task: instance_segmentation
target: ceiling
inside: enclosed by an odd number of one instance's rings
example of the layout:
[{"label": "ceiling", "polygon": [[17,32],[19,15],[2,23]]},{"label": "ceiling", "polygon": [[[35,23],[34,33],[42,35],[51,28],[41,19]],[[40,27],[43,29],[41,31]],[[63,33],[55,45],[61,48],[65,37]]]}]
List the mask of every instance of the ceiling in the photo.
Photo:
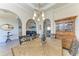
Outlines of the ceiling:
[{"label": "ceiling", "polygon": [[0,18],[2,19],[6,18],[5,19],[9,18],[10,19],[11,18],[12,19],[17,17],[17,15],[12,12],[9,11],[4,9],[0,9]]},{"label": "ceiling", "polygon": [[[52,6],[53,6],[57,3],[40,3],[40,8],[43,10],[45,10],[51,7]],[[32,8],[35,9],[39,10],[39,3],[28,3],[27,5]]]},{"label": "ceiling", "polygon": [[[48,7],[46,6],[50,4],[48,3],[41,3],[40,5],[40,9],[41,7],[42,9],[46,7]],[[39,3],[32,3],[33,6],[37,9],[39,9]]]},{"label": "ceiling", "polygon": [[[2,4],[2,5],[0,4],[0,8],[3,8],[4,9],[5,6],[7,8],[14,6],[13,8],[16,7],[15,9],[22,12],[21,13],[23,13],[24,16],[24,12],[26,16],[26,13],[25,12],[27,12],[28,14],[32,13],[34,11],[34,9],[36,9],[39,10],[38,5],[39,5],[39,3],[16,3],[16,4]],[[46,11],[46,10],[49,10],[50,8],[56,9],[57,8],[63,7],[64,5],[66,5],[67,3],[40,3],[41,10],[42,9]],[[4,15],[5,14],[5,16],[10,15],[10,16],[17,16],[12,13],[12,12],[9,12],[8,10],[2,10],[2,9],[0,9],[0,15]],[[12,9],[14,12],[17,13]],[[29,12],[31,12],[29,13]],[[10,8],[11,9],[11,8]],[[2,16],[1,17],[2,17]]]}]

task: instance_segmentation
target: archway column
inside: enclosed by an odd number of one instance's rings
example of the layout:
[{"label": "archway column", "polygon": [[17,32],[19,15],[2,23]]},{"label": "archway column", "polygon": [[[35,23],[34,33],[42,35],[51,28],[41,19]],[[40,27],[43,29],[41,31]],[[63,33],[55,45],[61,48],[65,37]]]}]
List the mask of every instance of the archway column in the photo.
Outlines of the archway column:
[{"label": "archway column", "polygon": [[39,23],[38,21],[39,26],[38,24],[38,33],[41,35],[39,37],[41,38],[43,34],[43,22],[42,19]]},{"label": "archway column", "polygon": [[26,21],[22,21],[22,36],[26,35]]}]

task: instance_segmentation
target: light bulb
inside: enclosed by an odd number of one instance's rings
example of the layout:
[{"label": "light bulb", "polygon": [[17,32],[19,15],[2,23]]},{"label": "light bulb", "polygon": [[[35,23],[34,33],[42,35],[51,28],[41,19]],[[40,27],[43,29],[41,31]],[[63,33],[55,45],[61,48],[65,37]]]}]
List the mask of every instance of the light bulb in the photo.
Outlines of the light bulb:
[{"label": "light bulb", "polygon": [[33,17],[33,21],[35,18],[36,17]]},{"label": "light bulb", "polygon": [[38,20],[39,21],[40,21],[39,17]]},{"label": "light bulb", "polygon": [[34,13],[34,17],[36,17],[36,13]]},{"label": "light bulb", "polygon": [[44,12],[42,12],[42,17],[44,17]]},{"label": "light bulb", "polygon": [[36,11],[34,11],[34,17],[36,17]]},{"label": "light bulb", "polygon": [[45,20],[44,16],[43,19],[44,20]]}]

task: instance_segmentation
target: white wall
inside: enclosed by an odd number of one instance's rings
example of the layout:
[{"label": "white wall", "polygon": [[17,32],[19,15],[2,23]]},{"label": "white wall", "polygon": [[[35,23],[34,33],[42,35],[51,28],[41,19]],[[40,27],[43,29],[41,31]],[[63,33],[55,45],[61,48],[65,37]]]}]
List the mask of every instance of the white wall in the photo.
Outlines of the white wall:
[{"label": "white wall", "polygon": [[[21,5],[23,4],[15,4],[17,3],[13,4],[9,3],[10,4],[3,3],[5,4],[0,4],[0,9],[6,9],[10,11],[11,11],[19,16],[21,20],[22,24],[22,35],[26,35],[26,25],[27,21],[33,17],[33,11],[35,11],[26,5],[25,7],[23,6]],[[42,35],[39,36],[42,36],[43,32],[43,28],[42,24],[43,26],[43,21],[38,22],[36,21],[35,20],[37,27],[36,25],[37,33]],[[40,30],[39,25],[41,25],[41,29]]]},{"label": "white wall", "polygon": [[[11,33],[9,34],[13,35],[9,38],[12,40],[18,39],[19,35],[18,34],[18,29],[19,31],[18,26],[18,20],[14,19],[0,19],[0,26],[4,25],[5,24],[11,24],[14,28],[11,32],[10,30]],[[3,42],[5,42],[7,39],[7,32],[9,31],[4,31],[4,30],[0,28],[0,43]]]},{"label": "white wall", "polygon": [[[22,4],[13,4],[9,3],[11,4],[0,4],[0,9],[6,9],[11,11],[17,14],[20,18],[22,22],[22,35],[26,35],[26,24],[28,20],[32,18],[33,14],[33,10],[26,5],[26,7],[22,6]],[[39,22],[36,21],[36,26],[37,24],[36,28],[37,26],[37,33],[42,35],[39,36],[42,36],[43,32],[43,20],[42,20]],[[51,26],[53,30],[53,22],[51,20]],[[52,17],[52,14],[49,18],[50,20],[54,18],[50,18]],[[40,27],[41,24],[41,29]],[[50,11],[50,13],[51,13],[51,12]],[[52,30],[52,32],[53,32],[53,31]]]},{"label": "white wall", "polygon": [[[18,15],[22,23],[22,35],[26,35],[26,23],[28,19],[32,18],[33,15],[32,14],[33,14],[32,9],[28,7],[27,4],[26,7],[23,6],[19,4],[16,3],[13,3],[13,4],[12,3],[2,3],[2,4],[0,4],[0,9],[5,9],[10,11]],[[14,24],[14,22],[9,22],[15,26],[16,26],[16,28],[12,31],[13,33],[12,34],[15,36],[16,36],[16,37],[13,37],[12,39],[15,39],[16,38],[16,39],[19,39],[17,38],[17,32],[18,32],[17,27],[18,24]],[[0,35],[0,42],[5,42],[6,39],[6,36],[2,38],[2,36],[6,35],[6,33],[4,32],[5,34]],[[1,32],[3,33],[2,30],[0,30],[0,34],[1,34]],[[0,18],[0,24],[1,24],[1,18]],[[12,21],[12,20],[15,20],[15,19],[10,19]],[[9,20],[9,19],[5,19],[5,20]],[[16,33],[15,35],[14,33]],[[17,22],[15,21],[15,22]],[[16,19],[17,19],[17,18]],[[6,21],[7,22],[7,21]]]},{"label": "white wall", "polygon": [[[55,24],[54,21],[55,20],[60,19],[71,16],[78,16],[75,23],[75,33],[78,41],[79,39],[79,4],[73,3],[72,4],[68,4],[61,7],[58,7],[55,9],[52,8],[47,10],[46,13],[46,15],[50,17],[51,18],[51,22],[54,24]],[[55,27],[52,27],[51,31],[52,29],[52,33],[55,32],[55,28],[56,30],[55,26],[53,25],[51,25]]]},{"label": "white wall", "polygon": [[6,9],[10,11],[11,11],[19,16],[22,22],[22,35],[26,35],[26,31],[25,33],[26,29],[26,23],[28,19],[32,18],[33,14],[31,7],[30,9],[26,4],[26,7],[23,6],[19,4],[15,3],[11,4],[13,3],[2,3],[4,4],[0,4],[0,9]]},{"label": "white wall", "polygon": [[[46,11],[45,12],[45,16],[47,17],[44,17],[50,19],[51,23],[51,33],[55,33],[55,25],[54,20],[63,18],[69,16],[74,16],[72,15],[76,16],[75,15],[79,16],[79,4],[68,4],[61,7],[57,7],[56,9],[51,8]],[[17,14],[20,18],[22,22],[22,35],[26,35],[26,24],[28,20],[32,18],[33,14],[33,10],[26,5],[25,9],[23,8],[24,7],[17,4],[0,4],[0,9],[6,9],[11,11]],[[37,27],[37,33],[40,33],[42,37],[43,31],[43,20],[42,20],[39,22],[36,21]],[[76,23],[77,21],[76,26],[76,35],[78,40],[79,38],[78,33],[79,33],[78,29],[79,31],[78,23],[79,22],[77,22],[79,17],[78,16]],[[41,29],[40,30],[39,25],[41,25]]]}]

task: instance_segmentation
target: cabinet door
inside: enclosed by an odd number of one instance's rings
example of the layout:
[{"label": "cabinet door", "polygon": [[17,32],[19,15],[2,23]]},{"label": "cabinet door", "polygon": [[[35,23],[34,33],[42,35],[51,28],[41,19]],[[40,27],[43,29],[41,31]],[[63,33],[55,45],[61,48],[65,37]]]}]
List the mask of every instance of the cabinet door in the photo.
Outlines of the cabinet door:
[{"label": "cabinet door", "polygon": [[63,48],[70,49],[72,44],[73,39],[64,39],[63,42]]},{"label": "cabinet door", "polygon": [[72,32],[73,30],[73,22],[69,23],[65,23],[65,31],[68,32]]}]

